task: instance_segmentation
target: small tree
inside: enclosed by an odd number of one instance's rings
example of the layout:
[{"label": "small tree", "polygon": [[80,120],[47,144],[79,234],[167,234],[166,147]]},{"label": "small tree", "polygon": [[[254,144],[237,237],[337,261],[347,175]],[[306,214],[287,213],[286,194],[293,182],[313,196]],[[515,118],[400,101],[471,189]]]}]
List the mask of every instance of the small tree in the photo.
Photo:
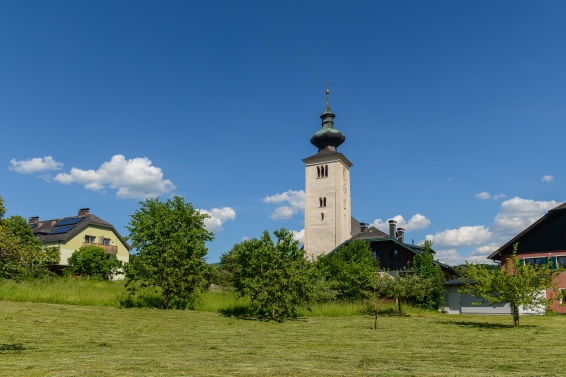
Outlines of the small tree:
[{"label": "small tree", "polygon": [[375,283],[376,295],[379,297],[385,297],[397,299],[398,313],[399,315],[403,314],[402,307],[402,303],[412,300],[422,298],[430,287],[430,281],[422,278],[414,274],[400,274],[397,272],[392,276],[386,273],[379,274]]},{"label": "small tree", "polygon": [[159,288],[163,296],[163,309],[169,308],[173,299],[176,306],[184,308],[189,301],[202,287],[205,282],[204,277],[207,270],[203,259],[208,251],[204,242],[213,240],[213,234],[205,229],[203,220],[209,216],[195,209],[181,197],[175,196],[163,203],[157,198],[151,198],[141,202],[141,208],[134,213],[127,229],[131,232],[128,238],[132,243],[132,247],[138,249],[138,255],[126,270],[127,281],[126,285],[134,295],[138,286],[131,283],[138,282],[142,288],[149,286]]},{"label": "small tree", "polygon": [[294,240],[292,233],[283,228],[273,232],[278,241],[273,242],[269,232],[265,231],[260,239],[247,240],[234,246],[232,252],[233,260],[237,267],[233,269],[235,286],[240,295],[249,295],[253,310],[260,314],[267,314],[273,319],[281,319],[291,316],[297,316],[297,306],[311,302],[314,291],[311,276],[313,272],[313,265],[305,259],[304,252],[298,248],[298,241]]},{"label": "small tree", "polygon": [[372,287],[372,283],[379,266],[378,260],[374,257],[367,241],[363,240],[356,240],[345,245],[330,255],[320,257],[317,262],[322,268],[322,270],[331,288],[338,292],[338,297],[350,299],[359,299],[367,297],[371,295]]},{"label": "small tree", "polygon": [[445,285],[446,280],[445,279],[440,266],[434,263],[433,255],[431,250],[432,242],[428,240],[426,240],[423,245],[423,252],[419,255],[415,255],[413,262],[417,275],[423,279],[428,280],[427,289],[422,296],[420,296],[414,299],[414,304],[423,308],[432,310],[436,310],[444,305],[445,301],[444,298],[446,290]]},{"label": "small tree", "polygon": [[511,306],[513,319],[515,327],[519,326],[519,308],[534,309],[542,307],[548,308],[551,301],[556,300],[557,296],[546,299],[546,289],[556,292],[557,286],[554,279],[559,276],[563,269],[552,270],[552,263],[538,266],[521,263],[517,257],[518,242],[513,245],[513,252],[502,269],[497,271],[487,269],[485,265],[474,265],[467,263],[463,277],[469,282],[458,291],[462,293],[480,298],[493,305],[507,303]]},{"label": "small tree", "polygon": [[95,279],[106,280],[111,280],[116,274],[121,274],[122,264],[115,256],[108,257],[103,248],[95,246],[83,246],[76,251],[69,257],[68,262],[70,270],[75,274]]}]

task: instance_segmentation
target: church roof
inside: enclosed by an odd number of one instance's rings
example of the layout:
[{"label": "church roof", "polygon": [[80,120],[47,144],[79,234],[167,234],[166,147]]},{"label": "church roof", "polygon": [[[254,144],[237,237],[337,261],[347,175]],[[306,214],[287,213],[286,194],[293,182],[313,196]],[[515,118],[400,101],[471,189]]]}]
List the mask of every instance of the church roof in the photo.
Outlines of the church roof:
[{"label": "church roof", "polygon": [[326,101],[326,107],[324,113],[320,117],[322,120],[322,128],[315,133],[310,140],[312,144],[316,146],[320,152],[326,148],[337,150],[335,149],[344,142],[346,138],[338,129],[334,128],[334,121],[335,115],[331,112],[328,96],[330,92],[327,88],[326,93],[327,96]]}]

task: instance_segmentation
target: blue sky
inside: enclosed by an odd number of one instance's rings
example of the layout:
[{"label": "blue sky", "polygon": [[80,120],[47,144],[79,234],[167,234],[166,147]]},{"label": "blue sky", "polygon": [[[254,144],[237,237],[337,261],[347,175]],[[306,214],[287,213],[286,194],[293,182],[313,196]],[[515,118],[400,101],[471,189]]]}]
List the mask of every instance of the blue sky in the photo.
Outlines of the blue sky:
[{"label": "blue sky", "polygon": [[74,215],[79,207],[87,207],[126,235],[125,226],[145,195],[159,195],[163,200],[176,193],[213,216],[208,226],[217,236],[209,245],[209,261],[214,262],[237,242],[283,226],[299,233],[303,227],[304,164],[300,160],[317,152],[308,140],[318,129],[325,102],[324,87],[329,82],[336,127],[347,136],[340,149],[354,165],[351,172],[352,214],[359,220],[379,226],[393,217],[407,228],[406,240],[432,238],[438,258],[446,262],[480,261],[551,208],[566,200],[563,148],[566,131],[566,35],[564,2],[480,1],[360,1],[353,4],[331,1],[208,1],[196,2],[174,1],[4,1],[0,3],[0,195],[4,198],[8,214],[45,219]]}]

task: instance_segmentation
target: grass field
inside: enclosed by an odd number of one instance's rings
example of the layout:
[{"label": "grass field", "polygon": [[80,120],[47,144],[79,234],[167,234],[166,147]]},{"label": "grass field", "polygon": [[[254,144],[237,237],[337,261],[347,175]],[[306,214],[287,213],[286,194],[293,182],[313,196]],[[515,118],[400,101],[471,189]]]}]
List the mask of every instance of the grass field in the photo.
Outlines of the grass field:
[{"label": "grass field", "polygon": [[521,328],[513,328],[511,318],[507,316],[449,316],[438,313],[414,314],[408,317],[380,316],[377,330],[372,330],[373,319],[369,316],[312,317],[281,323],[239,319],[212,312],[105,307],[0,301],[0,376],[319,376],[566,376],[563,360],[566,347],[566,316],[549,316],[523,317]]}]

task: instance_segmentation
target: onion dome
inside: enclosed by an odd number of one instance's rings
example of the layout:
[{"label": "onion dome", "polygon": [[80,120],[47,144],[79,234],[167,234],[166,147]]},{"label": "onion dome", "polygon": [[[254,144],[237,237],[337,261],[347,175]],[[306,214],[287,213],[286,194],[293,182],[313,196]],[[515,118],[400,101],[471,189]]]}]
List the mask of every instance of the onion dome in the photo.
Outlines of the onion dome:
[{"label": "onion dome", "polygon": [[315,146],[319,149],[319,152],[326,148],[327,149],[334,150],[346,140],[345,136],[338,130],[334,128],[334,122],[333,120],[335,116],[330,109],[329,100],[329,94],[330,92],[327,87],[326,92],[326,107],[324,113],[320,117],[322,120],[322,128],[314,134],[310,141]]}]

